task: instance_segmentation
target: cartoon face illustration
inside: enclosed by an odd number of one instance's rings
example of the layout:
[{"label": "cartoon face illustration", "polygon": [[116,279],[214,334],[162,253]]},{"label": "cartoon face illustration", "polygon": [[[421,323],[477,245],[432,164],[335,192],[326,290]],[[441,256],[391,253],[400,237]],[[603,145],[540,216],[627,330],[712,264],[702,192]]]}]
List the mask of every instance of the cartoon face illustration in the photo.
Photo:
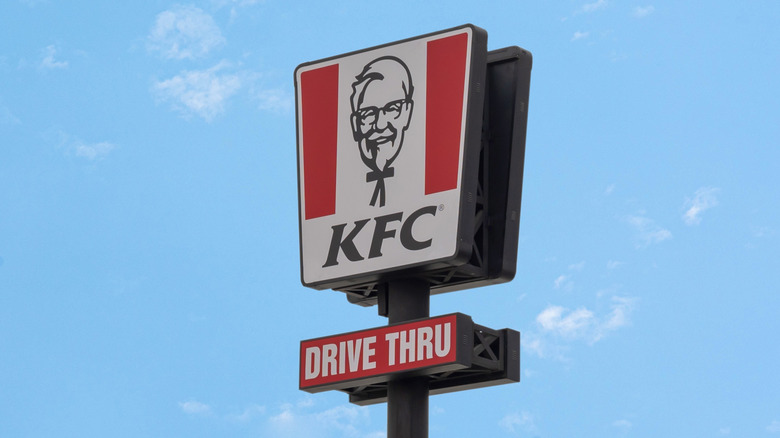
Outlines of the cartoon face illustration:
[{"label": "cartoon face illustration", "polygon": [[390,166],[401,150],[405,133],[410,123],[413,106],[413,88],[411,75],[407,66],[399,58],[388,56],[375,59],[365,66],[352,85],[353,91],[351,98],[351,125],[354,139],[358,144],[362,160],[369,169],[366,175],[366,182],[375,182],[375,189],[369,204],[375,206],[378,199],[380,208],[385,205],[385,178],[394,177],[394,168]]}]

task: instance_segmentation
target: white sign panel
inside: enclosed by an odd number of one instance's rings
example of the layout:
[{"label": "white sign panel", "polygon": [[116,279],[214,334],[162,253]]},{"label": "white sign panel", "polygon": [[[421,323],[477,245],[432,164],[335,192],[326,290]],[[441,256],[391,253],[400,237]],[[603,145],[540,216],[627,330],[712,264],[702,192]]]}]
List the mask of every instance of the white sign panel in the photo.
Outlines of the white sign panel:
[{"label": "white sign panel", "polygon": [[[319,288],[330,287],[342,281],[456,258],[462,250],[459,232],[463,196],[464,156],[475,105],[469,105],[469,96],[480,91],[474,89],[473,67],[476,40],[481,51],[477,53],[484,65],[486,33],[472,25],[298,66],[295,73],[296,92],[302,280],[305,285]],[[481,101],[478,126],[481,122]]]}]

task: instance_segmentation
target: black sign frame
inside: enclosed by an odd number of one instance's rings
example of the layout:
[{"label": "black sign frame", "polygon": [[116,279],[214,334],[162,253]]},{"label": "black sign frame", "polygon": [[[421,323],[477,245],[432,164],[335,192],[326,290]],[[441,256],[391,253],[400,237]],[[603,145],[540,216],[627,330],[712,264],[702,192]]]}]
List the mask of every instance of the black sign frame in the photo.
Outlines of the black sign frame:
[{"label": "black sign frame", "polygon": [[[478,199],[479,157],[481,148],[485,85],[487,70],[487,34],[485,30],[471,24],[461,26],[351,52],[301,64],[296,68],[294,78],[297,97],[299,93],[298,73],[301,69],[352,55],[439,35],[467,28],[471,30],[472,39],[470,56],[469,79],[466,84],[467,92],[464,146],[461,174],[460,206],[456,237],[456,249],[452,255],[438,259],[340,277],[321,281],[307,282],[304,278],[303,226],[301,192],[301,141],[299,117],[296,117],[297,154],[299,195],[298,203],[300,263],[301,283],[305,286],[320,290],[331,289],[342,291],[362,290],[361,291],[373,290],[375,298],[375,285],[396,279],[422,276],[443,270],[449,270],[467,264],[473,258],[475,213]],[[296,97],[296,115],[302,110]]]}]

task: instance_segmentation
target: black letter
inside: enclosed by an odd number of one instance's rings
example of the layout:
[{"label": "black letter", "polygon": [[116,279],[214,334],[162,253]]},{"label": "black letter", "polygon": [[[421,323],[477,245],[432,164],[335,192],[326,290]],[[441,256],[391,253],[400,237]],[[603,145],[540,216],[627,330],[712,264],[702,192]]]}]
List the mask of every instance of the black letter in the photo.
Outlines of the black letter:
[{"label": "black letter", "polygon": [[355,228],[348,234],[346,238],[342,240],[342,235],[347,224],[340,224],[332,227],[333,233],[328,255],[326,262],[322,268],[332,266],[339,264],[337,259],[340,247],[346,256],[350,261],[358,261],[363,259],[354,244],[353,240],[370,219],[365,219],[355,222]]},{"label": "black letter", "polygon": [[424,214],[429,214],[435,216],[436,212],[436,206],[427,206],[429,207],[424,207],[412,213],[402,225],[400,239],[403,246],[410,250],[420,250],[431,246],[432,238],[425,241],[417,241],[412,235],[412,227],[415,220]]},{"label": "black letter", "polygon": [[382,256],[381,247],[384,239],[388,238],[395,237],[396,230],[391,230],[387,231],[386,228],[387,224],[392,221],[401,221],[402,217],[402,212],[391,214],[375,218],[376,224],[368,257],[373,258]]}]

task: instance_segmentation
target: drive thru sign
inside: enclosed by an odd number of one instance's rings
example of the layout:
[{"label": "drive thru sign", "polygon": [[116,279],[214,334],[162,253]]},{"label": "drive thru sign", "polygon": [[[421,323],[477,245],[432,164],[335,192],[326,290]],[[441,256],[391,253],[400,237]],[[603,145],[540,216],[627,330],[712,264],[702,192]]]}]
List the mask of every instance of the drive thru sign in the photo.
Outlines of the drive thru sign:
[{"label": "drive thru sign", "polygon": [[353,387],[389,381],[394,374],[402,372],[415,372],[422,375],[468,368],[471,357],[471,318],[462,314],[452,314],[444,316],[377,328],[301,342],[300,388],[312,392]]},{"label": "drive thru sign", "polygon": [[383,273],[411,268],[419,270],[463,263],[470,256],[475,187],[483,103],[482,89],[485,75],[486,32],[468,25],[459,28],[301,65],[295,72],[297,121],[302,282],[306,285],[321,289],[339,287],[359,279],[380,278]]}]

